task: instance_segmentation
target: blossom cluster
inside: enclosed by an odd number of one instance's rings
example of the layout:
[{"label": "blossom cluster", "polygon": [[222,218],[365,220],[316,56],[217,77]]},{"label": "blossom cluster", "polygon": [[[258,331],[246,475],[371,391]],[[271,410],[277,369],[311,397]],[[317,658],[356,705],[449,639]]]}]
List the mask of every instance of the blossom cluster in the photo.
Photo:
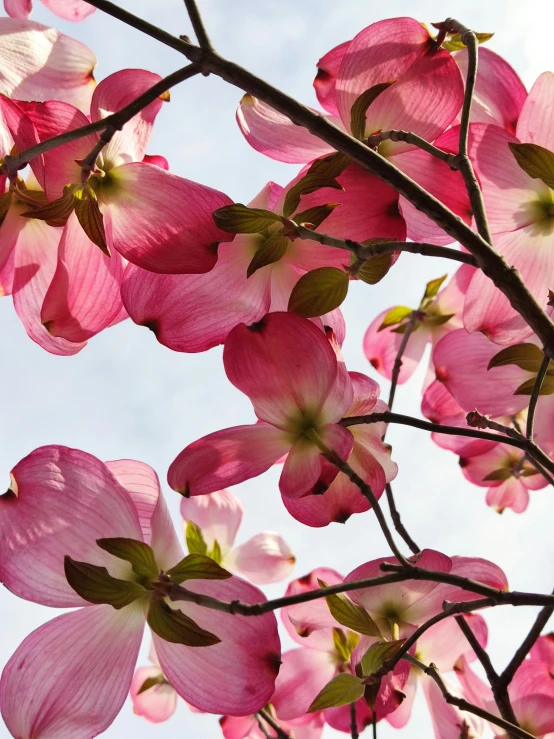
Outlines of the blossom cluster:
[{"label": "blossom cluster", "polygon": [[[405,249],[438,249],[461,266],[424,286],[420,305],[387,307],[368,326],[363,344],[368,366],[395,386],[408,381],[423,358],[428,361],[421,406],[436,444],[455,453],[466,480],[486,490],[487,505],[523,513],[533,492],[551,484],[554,467],[554,371],[525,315],[465,248],[449,248],[456,235],[389,184],[249,92],[240,100],[236,121],[248,144],[265,156],[302,167],[284,188],[271,181],[245,205],[216,190],[172,173],[165,156],[148,154],[150,135],[170,96],[160,75],[142,69],[123,69],[96,83],[94,53],[75,40],[30,20],[31,0],[4,0],[7,17],[0,20],[0,294],[12,295],[15,310],[30,338],[52,355],[75,355],[98,333],[128,319],[151,330],[159,343],[179,353],[201,352],[222,344],[225,376],[253,404],[252,424],[216,430],[186,446],[168,467],[168,486],[181,496],[182,536],[175,532],[155,470],[136,460],[102,462],[86,452],[54,445],[37,448],[12,469],[9,490],[0,497],[0,580],[14,595],[37,604],[72,609],[37,629],[15,650],[0,679],[0,710],[11,735],[19,739],[88,739],[108,729],[130,693],[136,713],[157,724],[172,715],[179,695],[192,710],[218,714],[224,739],[262,739],[277,731],[292,739],[319,739],[326,725],[353,736],[382,720],[399,729],[408,723],[419,680],[439,739],[478,738],[488,727],[506,729],[506,709],[471,666],[487,647],[487,622],[473,610],[505,602],[509,589],[504,571],[492,561],[423,549],[407,559],[398,552],[360,565],[346,576],[322,567],[289,583],[281,603],[272,605],[258,586],[285,581],[296,559],[281,535],[267,530],[234,547],[245,508],[230,488],[280,465],[279,492],[288,514],[302,525],[323,528],[369,510],[384,529],[380,500],[399,472],[385,437],[393,415],[374,377],[347,368],[341,350],[346,330],[340,307],[353,280],[374,284],[389,274]],[[511,273],[521,274],[536,310],[552,315],[554,258],[554,75],[544,72],[528,92],[508,62],[482,45],[468,125],[465,94],[472,57],[463,35],[441,26],[436,34],[413,18],[396,18],[372,24],[318,60],[314,88],[323,111],[318,115],[431,195],[465,227],[479,228],[459,144],[467,133],[467,159],[482,197],[492,243]],[[505,698],[520,728],[537,737],[554,737],[554,652],[552,636],[537,636],[505,687]],[[82,0],[40,0],[65,20],[82,21],[96,9]],[[146,624],[151,632],[150,666],[135,667]],[[281,632],[295,648],[282,651],[275,609],[281,607]]]}]

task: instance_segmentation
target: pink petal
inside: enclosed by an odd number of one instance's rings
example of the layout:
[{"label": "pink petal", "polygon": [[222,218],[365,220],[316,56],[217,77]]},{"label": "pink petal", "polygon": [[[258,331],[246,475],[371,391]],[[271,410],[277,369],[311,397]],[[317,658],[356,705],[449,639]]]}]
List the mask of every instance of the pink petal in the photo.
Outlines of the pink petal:
[{"label": "pink petal", "polygon": [[68,355],[77,353],[84,347],[86,342],[74,343],[60,337],[53,337],[43,325],[41,319],[41,312],[44,299],[56,270],[58,245],[62,233],[61,229],[48,226],[45,222],[37,219],[22,219],[16,209],[11,209],[2,227],[3,233],[12,227],[17,234],[17,240],[14,258],[13,297],[15,309],[27,333],[35,342],[53,354]]},{"label": "pink petal", "polygon": [[45,296],[41,312],[41,321],[50,334],[75,343],[84,342],[112,324],[122,310],[120,287],[124,269],[123,259],[115,252],[109,258],[87,237],[74,213],[72,212],[63,231],[58,252],[58,260],[56,270]]},{"label": "pink petal", "polygon": [[329,654],[315,650],[303,648],[305,649],[294,649],[283,654],[283,660],[277,681],[275,693],[272,698],[272,702],[278,715],[285,720],[293,719],[304,715],[319,692],[335,675],[337,670]]},{"label": "pink petal", "polygon": [[169,170],[169,165],[168,160],[164,157],[160,155],[151,155],[145,154],[142,161],[146,163],[155,165],[167,171]]},{"label": "pink petal", "polygon": [[224,565],[243,577],[257,585],[263,585],[281,581],[290,575],[295,563],[295,558],[287,543],[279,534],[272,532],[263,532],[254,536],[243,544],[237,547],[225,558]]},{"label": "pink petal", "polygon": [[204,351],[225,341],[232,328],[243,322],[248,324],[257,321],[270,309],[270,282],[266,269],[259,270],[248,279],[246,274],[252,255],[250,243],[252,237],[237,236],[232,244],[223,244],[219,247],[217,264],[209,273],[198,275],[160,275],[129,265],[126,271],[122,288],[123,300],[132,320],[151,329],[160,343],[176,351],[189,352]]},{"label": "pink petal", "polygon": [[[296,642],[303,646],[327,652],[333,651],[334,645],[332,634],[332,628],[338,626],[332,616],[324,599],[320,599],[286,607],[281,610],[281,617],[284,625],[290,637]],[[293,581],[288,586],[285,594],[289,596],[299,593],[303,593],[319,589],[319,579],[331,586],[343,582],[343,578],[337,571],[327,568],[317,568],[308,574]]]},{"label": "pink petal", "polygon": [[[505,574],[502,569],[492,562],[481,558],[454,556],[452,560],[452,566],[450,573],[454,575],[462,576],[500,590],[508,590],[508,582]],[[437,604],[442,604],[445,599],[453,602],[461,602],[478,599],[480,595],[463,590],[453,585],[439,584],[433,593],[433,597]]]},{"label": "pink petal", "polygon": [[338,111],[336,105],[336,78],[342,62],[350,44],[350,40],[335,47],[321,58],[317,64],[317,73],[313,83],[317,98],[323,108],[333,115],[338,116]]},{"label": "pink petal", "polygon": [[290,447],[290,443],[282,432],[266,424],[240,426],[215,432],[191,444],[180,453],[170,466],[168,473],[168,480],[170,487],[185,496],[206,494],[260,475],[272,466]]},{"label": "pink petal", "polygon": [[28,18],[32,10],[32,0],[4,0],[4,9],[8,16],[16,18]]},{"label": "pink petal", "polygon": [[[417,650],[418,658],[426,664],[435,663],[440,672],[448,672],[453,670],[456,663],[463,654],[468,661],[477,659],[453,616],[436,624],[427,630],[417,641]],[[469,615],[464,616],[482,647],[486,647],[487,641],[487,627],[483,618],[477,614]]]},{"label": "pink petal", "polygon": [[201,529],[205,541],[210,549],[217,542],[223,555],[227,554],[231,550],[244,513],[244,506],[241,500],[229,490],[218,490],[207,496],[200,496],[187,498],[183,496],[180,506],[181,514],[185,522],[190,521],[194,523]]},{"label": "pink petal", "polygon": [[544,737],[545,734],[554,731],[554,697],[550,695],[538,694],[526,696],[518,700],[513,700],[513,707],[520,724],[525,726],[534,735]]},{"label": "pink petal", "polygon": [[[238,715],[247,715],[253,713],[266,704],[272,695],[281,658],[276,619],[272,612],[255,618],[228,614],[187,603],[182,605],[184,612],[201,626],[220,638],[221,642],[210,647],[198,648],[169,643],[154,635],[154,641],[161,668],[179,695],[195,707],[207,712]],[[247,603],[257,603],[265,600],[261,591],[236,577],[221,581],[188,581],[187,588],[225,601],[240,600]]]},{"label": "pink petal", "polygon": [[[94,92],[91,102],[91,117],[93,121],[102,119],[111,114],[119,111],[161,80],[159,75],[140,69],[124,69],[110,75],[99,84]],[[103,162],[116,166],[129,162],[141,162],[144,157],[155,119],[163,104],[162,100],[158,98],[125,124],[121,132],[117,132],[102,152]]]},{"label": "pink petal", "polygon": [[81,21],[93,13],[97,9],[82,0],[40,0],[47,8],[60,17],[66,20],[76,22]]},{"label": "pink petal", "polygon": [[[480,46],[479,51],[478,70],[471,113],[471,122],[493,123],[500,126],[510,133],[515,134],[519,115],[527,96],[525,86],[514,69],[500,56],[485,46]],[[454,58],[465,81],[467,74],[467,65],[468,55],[466,49],[454,53]]]},{"label": "pink petal", "polygon": [[[81,183],[81,167],[78,162],[86,157],[98,140],[98,135],[88,135],[47,152],[39,159],[33,160],[32,167],[49,200],[53,200],[62,197],[64,189],[67,185]],[[43,141],[83,126],[90,124],[90,119],[74,106],[61,101],[50,101],[43,103],[31,102],[20,105],[34,126],[34,135]],[[16,132],[16,142],[19,148],[29,148],[33,143],[33,133],[26,130]],[[44,173],[41,169],[43,161]]]},{"label": "pink petal", "polygon": [[[473,278],[466,297],[463,316],[465,329],[469,332],[481,331],[493,341],[500,344],[507,345],[522,342],[532,334],[532,330],[507,299],[482,272],[477,272]],[[533,224],[517,231],[499,236],[495,240],[495,247],[509,263],[518,269],[526,285],[537,301],[550,314],[553,310],[548,305],[549,290],[552,286],[551,276],[554,270],[554,236],[546,229],[541,230]]]},{"label": "pink petal", "polygon": [[239,717],[227,715],[220,718],[219,722],[223,735],[224,739],[256,739],[263,738],[263,734],[260,734],[256,719],[252,716]]},{"label": "pink petal", "polygon": [[96,64],[96,57],[85,45],[53,29],[32,21],[7,18],[0,18],[0,34],[3,38],[0,53],[0,92],[19,100],[62,100],[70,103],[87,112],[89,108],[92,94],[96,85],[92,72]]},{"label": "pink petal", "polygon": [[133,677],[130,688],[130,696],[133,703],[133,710],[135,714],[143,717],[153,723],[162,723],[172,716],[176,708],[177,694],[171,685],[166,682],[158,684],[139,694],[140,689],[148,678],[156,678],[163,675],[158,666],[137,668]]},{"label": "pink petal", "polygon": [[487,491],[486,500],[487,505],[493,507],[498,513],[502,513],[506,508],[510,508],[516,513],[521,513],[525,511],[529,502],[529,493],[527,488],[521,479],[511,478],[496,487],[492,487]]},{"label": "pink petal", "polygon": [[530,656],[534,659],[540,660],[550,667],[554,667],[554,632],[540,637],[533,646],[530,652]]},{"label": "pink petal", "polygon": [[[403,336],[403,334],[392,331],[396,326],[378,331],[385,317],[390,312],[391,307],[378,315],[372,322],[364,335],[363,346],[366,357],[373,367],[387,379],[391,379],[394,365]],[[429,329],[425,325],[421,325],[411,333],[403,355],[398,381],[401,385],[410,378],[416,369],[422,357],[427,343],[430,337]]]},{"label": "pink petal", "polygon": [[498,353],[499,347],[488,340],[483,334],[477,333],[469,335],[462,329],[449,333],[438,342],[433,353],[433,360],[438,378],[466,412],[477,408],[481,413],[490,414],[493,418],[517,413],[527,406],[529,401],[528,396],[517,396],[513,394],[519,385],[530,377],[529,373],[513,365],[497,367],[487,370],[488,364],[494,355]]},{"label": "pink petal", "polygon": [[536,80],[523,106],[517,128],[517,136],[523,142],[537,144],[552,151],[554,147],[554,117],[550,102],[554,93],[554,75],[550,72],[544,72]]},{"label": "pink petal", "polygon": [[[350,732],[351,722],[351,714],[350,705],[326,709],[324,713],[326,723],[332,728],[338,731],[345,733]],[[372,715],[363,697],[355,703],[356,715],[358,731],[363,732],[372,722]]]},{"label": "pink petal", "polygon": [[[428,677],[424,675],[422,685],[428,708],[431,716],[436,737],[443,739],[458,739],[463,735],[480,737],[483,729],[483,722],[479,717],[446,703],[437,685]],[[462,695],[454,684],[445,679],[448,691],[455,695]]]},{"label": "pink petal", "polygon": [[[463,429],[469,428],[465,419],[467,415],[447,389],[444,383],[436,379],[427,387],[422,400],[422,412],[431,422],[452,426],[457,426]],[[432,438],[435,443],[442,448],[447,449],[463,457],[468,457],[484,453],[494,446],[495,442],[461,436],[452,436],[433,432]]]},{"label": "pink petal", "polygon": [[116,167],[110,171],[111,186],[102,190],[101,198],[108,207],[112,223],[114,247],[130,262],[150,271],[171,274],[208,272],[217,262],[217,243],[232,240],[232,236],[218,229],[215,225],[211,216],[213,210],[232,203],[226,195],[210,188],[166,172],[158,167],[140,162],[135,162]]},{"label": "pink petal", "polygon": [[251,327],[240,325],[231,332],[225,344],[224,355],[225,370],[230,381],[250,398],[259,418],[284,428],[290,425],[292,418],[306,416],[320,423],[338,421],[350,403],[351,396],[346,399],[348,404],[342,403],[328,410],[325,418],[320,417],[328,395],[337,378],[337,359],[324,333],[308,320],[291,313],[270,313]]},{"label": "pink petal", "polygon": [[468,480],[474,484],[484,487],[488,487],[500,485],[500,481],[486,481],[485,478],[493,471],[510,464],[514,464],[524,456],[524,452],[517,449],[507,447],[497,443],[484,452],[476,455],[466,455],[459,461],[464,475]]},{"label": "pink petal", "polygon": [[409,673],[408,679],[401,690],[406,696],[398,708],[387,715],[386,719],[390,725],[397,729],[402,728],[407,724],[411,716],[413,703],[416,696],[417,687],[419,679],[419,670],[412,668]]},{"label": "pink petal", "polygon": [[313,135],[306,129],[296,125],[286,117],[247,93],[241,100],[236,116],[239,127],[248,142],[254,149],[271,158],[280,161],[290,163],[299,163],[310,162],[318,157],[326,155],[334,151],[330,146]]},{"label": "pink petal", "polygon": [[105,731],[117,716],[127,696],[140,646],[144,627],[144,615],[140,604],[132,604],[118,611],[107,605],[92,606],[62,615],[38,628],[23,641],[4,669],[0,683],[0,703],[4,720],[13,736],[24,737],[88,739]]},{"label": "pink petal", "polygon": [[338,110],[345,126],[349,125],[351,108],[358,96],[376,84],[397,79],[396,83],[378,97],[369,108],[366,129],[370,132],[395,128],[411,131],[431,141],[441,134],[457,114],[461,106],[463,97],[463,82],[456,64],[450,53],[443,50],[430,51],[431,40],[427,30],[416,20],[409,18],[395,18],[374,23],[359,33],[350,44],[337,76],[336,90]]},{"label": "pink petal", "polygon": [[0,526],[3,545],[3,556],[0,565],[0,580],[13,592],[23,598],[46,605],[66,607],[80,605],[84,602],[67,583],[64,572],[64,556],[69,555],[78,560],[107,567],[115,577],[130,573],[128,566],[100,549],[96,543],[97,538],[114,537],[142,538],[136,510],[128,494],[118,483],[104,464],[89,454],[62,446],[45,446],[36,450],[17,464],[11,472],[15,483],[5,496],[0,497]]},{"label": "pink petal", "polygon": [[160,487],[159,479],[155,471],[148,465],[138,461],[125,459],[105,463],[107,467],[121,485],[125,488],[131,499],[138,515],[143,541],[150,545],[154,551],[157,564],[165,571],[183,558],[183,550],[178,538]]},{"label": "pink petal", "polygon": [[380,388],[376,381],[361,373],[357,372],[348,372],[352,383],[354,396],[350,407],[345,416],[352,416],[369,414],[374,408],[380,394]]}]

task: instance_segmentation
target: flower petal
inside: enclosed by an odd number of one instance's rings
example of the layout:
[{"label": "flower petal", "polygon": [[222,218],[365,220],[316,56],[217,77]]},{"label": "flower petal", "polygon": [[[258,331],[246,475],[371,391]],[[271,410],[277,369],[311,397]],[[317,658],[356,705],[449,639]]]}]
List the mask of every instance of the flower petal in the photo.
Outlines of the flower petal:
[{"label": "flower petal", "polygon": [[4,9],[8,16],[15,18],[28,18],[32,10],[32,0],[4,0]]},{"label": "flower petal", "polygon": [[65,607],[84,604],[82,600],[68,584],[64,572],[64,556],[69,555],[78,560],[109,567],[111,573],[116,577],[131,570],[98,547],[95,540],[106,537],[126,537],[140,540],[142,537],[136,510],[128,494],[118,483],[105,465],[94,457],[81,451],[59,446],[45,446],[36,450],[17,464],[12,471],[13,481],[11,491],[0,497],[0,525],[3,553],[0,569],[0,580],[13,592],[23,598],[46,605]]},{"label": "flower petal", "polygon": [[224,556],[230,551],[233,545],[244,514],[244,506],[241,500],[230,491],[224,489],[212,493],[208,496],[182,497],[180,508],[181,514],[185,522],[192,521],[201,529],[206,544],[211,549],[217,540],[221,552]]},{"label": "flower petal", "polygon": [[305,163],[326,155],[334,151],[330,146],[313,135],[305,128],[296,125],[289,119],[261,101],[246,93],[241,100],[236,116],[239,127],[248,142],[254,149],[271,158],[280,161],[290,163]]},{"label": "flower petal", "polygon": [[[210,647],[196,648],[167,642],[154,635],[154,641],[161,668],[179,695],[195,707],[207,712],[238,715],[247,715],[253,713],[266,704],[272,695],[280,661],[280,646],[275,616],[272,612],[255,618],[228,614],[187,603],[181,609],[201,626],[220,638],[221,642]],[[226,601],[238,600],[248,603],[257,603],[265,600],[262,592],[253,586],[235,577],[220,581],[187,581],[187,588]]]},{"label": "flower petal", "polygon": [[133,710],[135,714],[143,717],[153,723],[165,722],[175,711],[177,700],[177,694],[171,685],[165,681],[154,685],[143,692],[138,693],[148,678],[164,678],[160,668],[156,666],[138,668],[134,674],[130,688],[130,696],[133,703]]},{"label": "flower petal", "polygon": [[338,110],[336,106],[336,78],[342,62],[350,44],[350,40],[335,47],[325,54],[317,63],[317,73],[313,83],[317,98],[323,108],[333,115],[338,116]]},{"label": "flower petal", "polygon": [[290,575],[295,563],[295,558],[283,537],[274,532],[263,532],[252,537],[248,541],[232,550],[224,562],[225,567],[237,572],[238,574],[257,585],[263,585],[281,581]]},{"label": "flower petal", "polygon": [[47,8],[60,17],[66,20],[74,22],[82,21],[97,9],[83,0],[40,0]]},{"label": "flower petal", "polygon": [[6,665],[0,683],[0,703],[4,720],[13,736],[24,737],[88,739],[105,731],[117,716],[126,698],[141,643],[144,626],[144,613],[139,605],[133,604],[118,611],[107,605],[90,606],[60,616],[40,627],[26,638]]},{"label": "flower petal", "polygon": [[266,424],[259,424],[229,428],[215,432],[191,444],[180,453],[170,466],[168,473],[168,480],[170,487],[185,496],[206,494],[260,475],[272,466],[290,447],[290,443],[282,432]]},{"label": "flower petal", "polygon": [[220,242],[232,241],[233,236],[216,228],[211,215],[213,210],[232,203],[227,196],[215,190],[169,173],[153,165],[140,162],[132,162],[110,170],[110,185],[100,193],[101,200],[106,204],[112,222],[114,247],[130,262],[150,271],[168,274],[203,273],[212,269],[218,259],[216,245]]},{"label": "flower petal", "polygon": [[[422,685],[435,732],[435,736],[441,739],[458,739],[462,735],[480,737],[483,730],[483,721],[478,717],[447,703],[438,687],[431,678],[424,676]],[[461,696],[461,691],[451,682],[443,679],[450,694]]]},{"label": "flower petal", "polygon": [[537,144],[551,151],[554,150],[554,116],[552,110],[551,101],[554,94],[554,74],[550,72],[544,72],[536,80],[523,106],[517,127],[517,136],[522,142]]},{"label": "flower petal", "polygon": [[281,718],[285,720],[293,719],[304,715],[319,692],[336,674],[337,669],[328,653],[306,648],[302,649],[294,649],[283,654],[283,662],[277,679],[275,692],[272,701],[276,711]]},{"label": "flower petal", "polygon": [[[393,308],[389,308],[378,315],[369,326],[364,336],[363,345],[365,356],[373,367],[389,381],[392,377],[393,367],[404,335],[393,331],[397,326],[388,327],[379,331],[384,319]],[[404,351],[399,375],[398,384],[402,384],[410,378],[416,369],[423,355],[426,345],[430,338],[430,331],[425,325],[421,325],[411,333]]]},{"label": "flower petal", "polygon": [[91,97],[96,84],[92,72],[96,64],[96,57],[85,45],[53,29],[29,20],[10,18],[0,18],[0,35],[2,39],[0,54],[0,92],[19,100],[60,100],[71,103],[87,113],[89,108]]}]

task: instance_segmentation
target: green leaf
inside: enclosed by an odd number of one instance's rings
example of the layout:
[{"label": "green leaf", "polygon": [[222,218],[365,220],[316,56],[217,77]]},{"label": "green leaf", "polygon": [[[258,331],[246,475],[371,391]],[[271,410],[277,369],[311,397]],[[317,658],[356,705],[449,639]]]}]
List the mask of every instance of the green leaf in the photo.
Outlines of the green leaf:
[{"label": "green leaf", "polygon": [[[377,284],[389,271],[393,262],[393,254],[387,253],[366,259],[356,270],[353,274],[356,278],[361,280],[366,283],[372,285]],[[356,263],[356,258],[353,254],[352,262]]]},{"label": "green leaf", "polygon": [[351,654],[353,650],[357,645],[359,641],[359,635],[349,631],[346,635],[342,629],[333,628],[333,637],[335,648],[346,664],[350,661]]},{"label": "green leaf", "polygon": [[288,238],[279,232],[272,234],[264,240],[260,247],[256,251],[247,269],[247,278],[251,277],[257,270],[263,267],[274,263],[280,260],[286,253],[290,242]]},{"label": "green leaf", "polygon": [[164,683],[165,681],[163,676],[164,675],[160,673],[159,675],[147,678],[141,686],[137,692],[137,696],[145,692],[151,688]]},{"label": "green leaf", "polygon": [[96,541],[100,548],[118,558],[126,561],[131,564],[133,572],[142,577],[157,579],[160,569],[156,563],[154,554],[152,548],[144,542],[128,538],[103,538]]},{"label": "green leaf", "polygon": [[403,645],[406,640],[401,639],[394,641],[386,641],[378,642],[370,646],[363,656],[360,663],[363,676],[368,676],[377,672],[382,666],[384,662],[394,657]]},{"label": "green leaf", "polygon": [[153,632],[166,641],[192,647],[202,647],[214,645],[221,641],[217,636],[203,629],[191,619],[178,610],[172,609],[162,600],[152,600],[147,615],[147,622]]},{"label": "green leaf", "polygon": [[[530,395],[533,393],[536,377],[534,377],[527,380],[516,389],[514,393],[516,395]],[[548,395],[554,393],[554,376],[548,375],[544,378],[539,395]]]},{"label": "green leaf", "polygon": [[536,144],[527,144],[509,143],[509,146],[518,164],[530,177],[537,179],[541,179],[549,188],[554,189],[554,153],[543,147]]},{"label": "green leaf", "polygon": [[[343,594],[334,594],[325,597],[330,613],[337,622],[351,630],[364,635],[382,638],[381,633],[377,625],[365,609],[355,604]],[[325,587],[324,581],[319,581],[321,587]]]},{"label": "green leaf", "polygon": [[185,535],[187,548],[190,554],[196,554],[207,555],[208,549],[201,530],[193,521],[187,521]]},{"label": "green leaf", "polygon": [[262,233],[268,228],[275,223],[281,221],[280,216],[268,210],[255,208],[251,208],[239,203],[237,203],[215,210],[212,215],[213,219],[218,228],[229,233],[238,234],[244,234]]},{"label": "green leaf", "polygon": [[352,136],[359,140],[364,139],[366,135],[365,131],[366,127],[366,117],[367,111],[373,101],[383,92],[397,81],[393,80],[387,82],[376,84],[364,92],[359,96],[351,107],[350,120],[350,127]]},{"label": "green leaf", "polygon": [[63,226],[75,208],[76,204],[76,200],[72,188],[65,187],[64,190],[64,195],[59,199],[49,202],[38,201],[36,206],[30,203],[31,209],[21,214],[22,216],[46,221],[49,225]]},{"label": "green leaf", "polygon": [[[465,44],[462,41],[461,34],[452,34],[443,42],[442,46],[446,51],[452,52],[462,50],[466,48]],[[494,33],[475,33],[479,45],[491,39]]]},{"label": "green leaf", "polygon": [[69,584],[75,592],[88,602],[96,604],[108,604],[119,610],[145,594],[145,589],[137,583],[118,579],[111,576],[106,568],[74,560],[68,556],[64,557],[64,569],[66,578]]},{"label": "green leaf", "polygon": [[222,555],[220,546],[217,540],[215,539],[211,550],[207,555],[218,564],[221,564],[222,559]]},{"label": "green leaf", "polygon": [[493,356],[488,365],[487,369],[489,370],[495,367],[510,365],[515,365],[526,371],[533,372],[538,372],[544,357],[543,353],[536,345],[529,343],[523,343],[504,348]]},{"label": "green leaf", "polygon": [[363,696],[365,688],[361,681],[361,679],[348,673],[341,673],[332,679],[320,692],[309,707],[308,712],[309,713],[333,707],[337,707],[353,703]]},{"label": "green leaf", "polygon": [[74,191],[75,205],[75,213],[80,224],[83,230],[89,239],[101,249],[104,254],[109,257],[111,256],[106,240],[103,218],[103,215],[99,207],[96,195],[90,186],[85,185],[83,188],[78,189]]},{"label": "green leaf", "polygon": [[186,580],[194,579],[217,580],[227,579],[233,575],[224,569],[210,557],[200,554],[189,554],[176,565],[166,572],[173,582],[178,584]]},{"label": "green leaf", "polygon": [[434,279],[427,283],[423,299],[424,300],[432,298],[436,296],[442,284],[448,275],[446,274],[441,277]]},{"label": "green leaf", "polygon": [[386,314],[378,330],[381,331],[391,326],[395,326],[411,316],[413,312],[411,308],[404,306],[395,306]]},{"label": "green leaf", "polygon": [[329,312],[341,305],[347,295],[349,284],[349,278],[348,274],[339,269],[331,267],[322,267],[307,273],[302,276],[293,289],[289,299],[288,311],[292,312],[307,318],[317,317]]},{"label": "green leaf", "polygon": [[295,214],[294,219],[295,223],[302,225],[310,224],[313,228],[317,228],[333,211],[339,204],[335,203],[328,203],[310,208],[300,213]]},{"label": "green leaf", "polygon": [[286,195],[283,207],[283,214],[285,218],[289,218],[297,209],[300,203],[301,196],[312,193],[322,188],[331,188],[342,191],[344,189],[337,180],[323,173],[319,172],[312,173],[308,172],[305,176],[300,179],[295,185],[290,188]]},{"label": "green leaf", "polygon": [[2,225],[8,212],[11,205],[12,199],[12,192],[8,191],[0,196],[0,226]]},{"label": "green leaf", "polygon": [[493,471],[483,478],[483,481],[504,481],[512,477],[512,471],[506,468],[500,468]]},{"label": "green leaf", "polygon": [[448,321],[456,315],[454,314],[450,314],[430,313],[425,316],[425,324],[433,326],[437,326],[442,325]]},{"label": "green leaf", "polygon": [[312,175],[316,174],[329,179],[334,179],[340,175],[348,167],[352,160],[347,156],[339,152],[337,152],[315,160],[310,167],[307,174]]}]

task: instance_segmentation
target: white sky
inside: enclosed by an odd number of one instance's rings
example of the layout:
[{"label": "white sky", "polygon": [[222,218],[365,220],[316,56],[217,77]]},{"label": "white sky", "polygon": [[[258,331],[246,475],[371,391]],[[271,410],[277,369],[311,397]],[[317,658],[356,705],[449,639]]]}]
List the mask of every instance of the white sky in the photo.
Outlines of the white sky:
[{"label": "white sky", "polygon": [[[104,459],[135,458],[153,465],[163,482],[169,463],[185,445],[211,431],[253,421],[250,402],[229,384],[224,375],[219,347],[201,355],[176,354],[158,344],[150,332],[128,321],[95,337],[77,357],[50,356],[28,339],[15,315],[10,298],[0,300],[0,317],[4,334],[0,373],[3,389],[3,423],[0,429],[0,472],[7,482],[9,470],[24,456],[39,445],[57,443],[80,448]],[[329,49],[380,18],[409,14],[426,23],[454,16],[479,32],[497,32],[489,46],[512,62],[529,87],[538,74],[552,66],[551,5],[540,0],[446,0],[390,0],[380,5],[363,0],[199,0],[216,49],[309,104],[316,105],[311,85],[317,60]],[[508,511],[501,518],[484,504],[484,490],[464,481],[454,456],[435,447],[423,432],[395,426],[387,436],[401,470],[394,488],[403,519],[418,543],[447,553],[491,558],[506,569],[512,588],[548,592],[552,588],[554,547],[551,525],[554,503],[550,489],[532,493],[529,510],[520,517]],[[234,111],[242,93],[214,78],[196,78],[172,91],[172,100],[159,115],[150,152],[168,157],[173,172],[223,190],[235,200],[248,202],[270,178],[283,185],[295,175],[297,168],[268,160],[248,147],[234,122]],[[363,562],[389,553],[372,513],[355,516],[345,524],[316,530],[298,524],[284,511],[277,488],[278,470],[234,488],[245,502],[247,511],[239,541],[265,529],[276,529],[287,538],[297,557],[296,577],[318,566],[331,566],[345,574]],[[345,354],[349,368],[378,378],[363,356],[361,345],[364,329],[379,311],[396,303],[416,305],[426,281],[451,269],[448,263],[405,254],[385,281],[374,287],[355,282],[344,307],[348,331]],[[164,75],[184,65],[180,55],[99,12],[80,25],[64,24],[35,2],[34,20],[53,25],[87,43],[99,57],[97,80],[124,67],[143,67]],[[105,736],[143,738],[184,736],[211,739],[220,735],[217,718],[189,713],[182,704],[169,722],[155,727],[134,716],[129,701]],[[32,605],[4,591],[0,595],[1,624],[0,665],[4,664],[29,631],[58,614],[54,609]],[[490,650],[496,665],[501,669],[533,620],[534,610],[500,609],[486,618],[491,627]],[[182,0],[125,0],[121,5],[177,34],[191,33]],[[397,392],[395,410],[418,415],[422,372]],[[418,699],[411,722],[400,736],[427,737],[433,734],[423,705]],[[168,502],[177,522],[179,496],[166,488]],[[379,739],[399,736],[385,721],[379,724]],[[283,593],[282,585],[265,589],[270,598]],[[324,739],[341,736],[326,728]],[[0,725],[0,739],[10,734]]]}]

